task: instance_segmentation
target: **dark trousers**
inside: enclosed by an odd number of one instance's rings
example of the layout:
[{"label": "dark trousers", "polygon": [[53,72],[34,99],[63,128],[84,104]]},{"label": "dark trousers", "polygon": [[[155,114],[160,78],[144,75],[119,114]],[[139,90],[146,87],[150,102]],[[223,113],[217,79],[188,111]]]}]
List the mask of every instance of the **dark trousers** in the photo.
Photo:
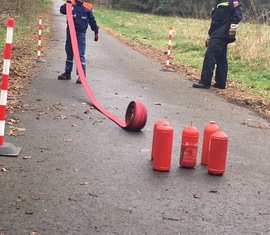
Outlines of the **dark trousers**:
[{"label": "dark trousers", "polygon": [[210,86],[213,74],[216,65],[215,76],[215,81],[218,87],[223,88],[227,87],[226,86],[227,76],[228,72],[227,51],[227,47],[228,43],[226,40],[218,39],[210,39],[210,42],[206,51],[204,59],[202,71],[201,78],[200,82],[206,85],[206,86]]},{"label": "dark trousers", "polygon": [[[74,56],[72,48],[71,39],[69,31],[67,29],[66,42],[65,48],[67,56],[66,61],[65,70],[67,73],[71,73],[72,72],[73,64],[73,58]],[[86,42],[86,33],[79,33],[75,34],[77,35],[78,46],[80,58],[84,72],[85,74],[86,70],[85,58]]]}]

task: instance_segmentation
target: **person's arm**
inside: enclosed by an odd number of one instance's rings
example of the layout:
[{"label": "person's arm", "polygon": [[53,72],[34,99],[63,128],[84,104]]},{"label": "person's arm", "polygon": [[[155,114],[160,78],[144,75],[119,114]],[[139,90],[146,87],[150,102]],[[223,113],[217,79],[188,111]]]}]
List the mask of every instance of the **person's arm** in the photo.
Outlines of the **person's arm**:
[{"label": "person's arm", "polygon": [[230,36],[234,36],[236,35],[236,31],[238,24],[243,18],[243,13],[242,6],[239,1],[236,0],[232,2],[232,6],[234,13],[232,19],[231,26],[230,24],[229,34]]},{"label": "person's arm", "polygon": [[238,0],[234,0],[232,4],[233,4],[232,8],[233,7],[234,14],[233,15],[231,24],[235,24],[237,25],[243,18],[243,11],[242,6]]},{"label": "person's arm", "polygon": [[66,3],[71,4],[71,1],[69,0],[67,0],[65,4],[61,5],[60,9],[60,13],[64,14],[65,16],[66,14]]},{"label": "person's arm", "polygon": [[91,10],[89,13],[89,24],[91,28],[91,30],[97,33],[98,33],[99,29],[99,28],[96,21],[94,16]]},{"label": "person's arm", "polygon": [[99,26],[98,26],[94,16],[92,12],[93,11],[89,11],[89,17],[88,15],[89,20],[89,24],[91,28],[92,31],[94,31],[95,35],[94,41],[98,41]]}]

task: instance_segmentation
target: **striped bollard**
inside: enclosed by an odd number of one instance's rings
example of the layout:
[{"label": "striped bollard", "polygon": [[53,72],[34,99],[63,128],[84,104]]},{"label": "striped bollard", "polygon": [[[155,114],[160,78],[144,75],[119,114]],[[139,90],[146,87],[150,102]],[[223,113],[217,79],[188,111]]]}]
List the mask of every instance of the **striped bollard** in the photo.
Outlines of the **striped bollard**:
[{"label": "striped bollard", "polygon": [[167,53],[167,57],[166,64],[165,68],[162,69],[162,71],[173,72],[175,71],[170,67],[171,50],[172,41],[172,37],[173,27],[170,27],[169,34],[168,48]]},{"label": "striped bollard", "polygon": [[4,53],[4,59],[2,75],[1,93],[0,98],[0,156],[14,156],[14,157],[19,155],[21,148],[19,148],[10,143],[4,142],[5,123],[6,115],[7,96],[8,90],[9,75],[12,46],[13,34],[14,22],[13,18],[9,18],[7,24],[7,31],[5,48]]},{"label": "striped bollard", "polygon": [[41,63],[45,62],[45,61],[41,59],[41,52],[42,46],[41,48],[42,36],[42,16],[39,17],[38,33],[38,42],[37,57],[37,62]]}]

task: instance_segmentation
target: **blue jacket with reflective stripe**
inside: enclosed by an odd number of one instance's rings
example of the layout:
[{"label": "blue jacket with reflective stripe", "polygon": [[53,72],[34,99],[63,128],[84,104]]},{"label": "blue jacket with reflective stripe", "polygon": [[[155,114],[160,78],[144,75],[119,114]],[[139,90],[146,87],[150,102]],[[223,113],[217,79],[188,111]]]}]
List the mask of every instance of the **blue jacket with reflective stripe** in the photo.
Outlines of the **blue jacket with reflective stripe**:
[{"label": "blue jacket with reflective stripe", "polygon": [[[86,32],[89,24],[91,28],[95,33],[98,33],[99,28],[97,24],[94,16],[90,7],[91,5],[80,3],[82,2],[76,1],[75,0],[75,4],[72,4],[72,10],[74,21],[75,28],[77,33],[84,32]],[[60,12],[65,15],[66,15],[66,3],[60,7]]]},{"label": "blue jacket with reflective stripe", "polygon": [[242,12],[242,6],[239,1],[240,0],[216,0],[215,4],[212,11],[212,18],[210,28],[208,33],[211,38],[218,38],[228,40],[226,41],[231,42],[235,41],[235,37],[229,37],[229,33],[230,25],[233,24],[237,24],[241,21],[243,17]]}]

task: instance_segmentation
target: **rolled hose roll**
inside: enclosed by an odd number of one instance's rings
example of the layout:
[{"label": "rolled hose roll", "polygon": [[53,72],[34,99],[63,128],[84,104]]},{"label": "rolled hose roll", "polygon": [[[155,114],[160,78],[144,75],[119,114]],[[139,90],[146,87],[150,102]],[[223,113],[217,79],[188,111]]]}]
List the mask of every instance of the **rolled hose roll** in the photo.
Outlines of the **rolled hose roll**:
[{"label": "rolled hose roll", "polygon": [[135,101],[131,101],[128,106],[126,112],[125,118],[125,122],[119,119],[102,107],[96,99],[86,79],[82,66],[80,59],[77,40],[74,24],[72,13],[72,6],[69,2],[66,5],[67,18],[72,45],[73,52],[77,70],[83,87],[88,97],[92,103],[95,107],[97,109],[106,116],[122,128],[128,131],[139,131],[145,126],[147,119],[147,110],[145,106],[141,102]]}]

